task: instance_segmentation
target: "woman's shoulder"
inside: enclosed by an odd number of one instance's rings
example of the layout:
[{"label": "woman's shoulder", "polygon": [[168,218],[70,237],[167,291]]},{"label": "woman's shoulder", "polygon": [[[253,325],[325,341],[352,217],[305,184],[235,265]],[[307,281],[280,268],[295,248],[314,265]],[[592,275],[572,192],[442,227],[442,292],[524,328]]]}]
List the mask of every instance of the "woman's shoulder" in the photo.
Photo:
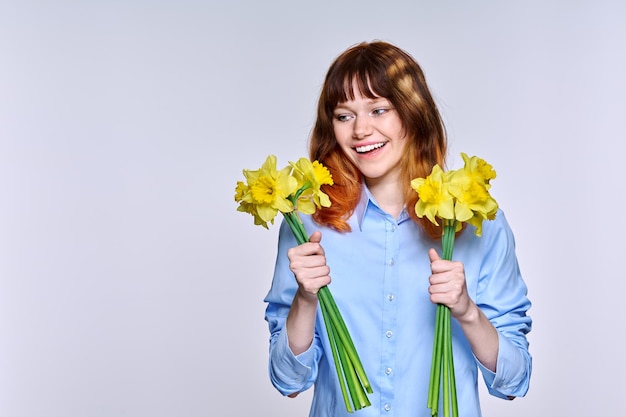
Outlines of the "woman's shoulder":
[{"label": "woman's shoulder", "polygon": [[477,229],[475,226],[468,224],[465,230],[462,234],[461,240],[470,243],[471,241],[478,240],[483,244],[490,244],[502,240],[502,239],[514,242],[513,234],[509,223],[503,210],[499,208],[494,219],[490,220],[483,220],[481,228],[481,233],[477,235]]},{"label": "woman's shoulder", "polygon": [[514,235],[504,210],[499,208],[494,219],[492,220],[484,220],[482,226],[482,234],[479,238],[485,244],[491,245],[496,244],[500,244],[513,247],[515,246],[515,240]]},{"label": "woman's shoulder", "polygon": [[502,208],[498,208],[494,220],[485,220],[483,223],[483,230],[490,229],[486,231],[511,230],[506,214]]}]

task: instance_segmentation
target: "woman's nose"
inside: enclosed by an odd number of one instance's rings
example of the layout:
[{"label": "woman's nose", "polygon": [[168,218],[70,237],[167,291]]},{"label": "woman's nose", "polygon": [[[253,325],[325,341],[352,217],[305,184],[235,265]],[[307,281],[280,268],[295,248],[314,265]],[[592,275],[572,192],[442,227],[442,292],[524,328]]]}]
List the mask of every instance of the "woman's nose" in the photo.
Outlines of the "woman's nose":
[{"label": "woman's nose", "polygon": [[358,139],[361,139],[370,135],[373,129],[367,116],[357,116],[355,119],[353,132],[353,136]]}]

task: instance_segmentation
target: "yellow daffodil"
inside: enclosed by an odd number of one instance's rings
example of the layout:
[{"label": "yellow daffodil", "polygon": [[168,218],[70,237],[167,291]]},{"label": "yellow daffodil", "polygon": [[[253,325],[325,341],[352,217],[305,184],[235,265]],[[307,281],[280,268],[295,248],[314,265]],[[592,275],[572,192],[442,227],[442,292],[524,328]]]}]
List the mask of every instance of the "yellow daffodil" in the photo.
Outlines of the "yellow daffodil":
[{"label": "yellow daffodil", "polygon": [[466,163],[463,169],[450,172],[450,179],[449,190],[455,199],[455,217],[458,222],[467,222],[475,227],[475,233],[478,237],[482,235],[482,220],[492,220],[495,216],[498,208],[498,204],[491,196],[488,190],[490,186],[487,182],[495,177],[495,172],[491,166],[478,157],[467,158],[465,154],[462,154]]},{"label": "yellow daffodil", "polygon": [[307,214],[313,214],[317,208],[324,207],[329,207],[331,203],[328,195],[321,191],[320,187],[325,184],[329,185],[333,185],[332,177],[328,169],[317,161],[312,162],[306,158],[301,158],[295,163],[291,163],[293,170],[293,175],[298,182],[298,191],[295,197],[298,211]]},{"label": "yellow daffodil", "polygon": [[[298,213],[313,214],[317,208],[329,207],[331,202],[327,194],[321,191],[321,185],[333,185],[332,177],[329,170],[317,161],[310,162],[307,158],[302,158],[281,170],[276,170],[276,156],[270,155],[259,170],[243,170],[247,182],[237,181],[235,192],[235,201],[239,203],[237,210],[251,214],[254,218],[255,225],[261,225],[268,229],[267,222],[273,223],[277,212],[281,212],[299,244],[308,243],[308,235]],[[332,352],[343,397],[348,412],[372,405],[366,396],[372,389],[344,321],[328,287],[324,286],[318,290],[318,297]]]},{"label": "yellow daffodil", "polygon": [[[481,236],[483,220],[494,220],[498,209],[498,203],[489,195],[490,181],[496,177],[496,173],[492,166],[476,156],[469,157],[463,152],[464,167],[458,170],[445,172],[436,164],[428,177],[413,179],[410,186],[420,195],[414,210],[419,218],[426,216],[433,224],[438,225],[437,218],[444,220],[442,240],[442,259],[452,260],[455,235],[462,227],[463,222],[473,225],[477,236]],[[440,303],[437,307],[432,363],[427,404],[432,416],[438,415],[440,389],[443,391],[443,410],[444,416],[458,417],[452,348],[451,317],[449,308]]]},{"label": "yellow daffodil", "polygon": [[[297,186],[297,180],[290,175],[291,167],[286,167],[281,170],[277,170],[276,165],[276,157],[270,154],[259,170],[244,170],[243,173],[247,181],[247,188],[239,187],[235,198],[242,202],[242,210],[255,216],[255,224],[262,224],[257,222],[257,216],[265,225],[269,222],[273,223],[275,217],[279,211],[283,213],[289,212],[293,210],[293,204],[288,198],[295,190]],[[250,205],[254,205],[254,210]]]},{"label": "yellow daffodil", "polygon": [[454,219],[454,201],[452,195],[448,192],[447,176],[440,167],[439,165],[435,165],[432,170],[431,174],[425,178],[417,178],[411,181],[411,186],[419,195],[419,199],[415,207],[416,214],[420,217],[426,216],[434,225],[439,225],[436,219],[437,217],[443,219],[450,220]]},{"label": "yellow daffodil", "polygon": [[238,211],[247,213],[251,214],[254,218],[254,224],[262,226],[268,229],[267,221],[264,221],[258,214],[256,208],[256,204],[250,203],[243,200],[245,195],[249,193],[249,187],[244,183],[238,180],[236,188],[235,201],[240,203],[237,209]]},{"label": "yellow daffodil", "polygon": [[482,182],[486,184],[488,190],[490,186],[489,183],[491,179],[496,179],[496,173],[492,166],[482,159],[476,156],[469,157],[466,153],[461,153],[464,163],[464,167],[463,169],[467,174],[469,176],[478,182]]}]

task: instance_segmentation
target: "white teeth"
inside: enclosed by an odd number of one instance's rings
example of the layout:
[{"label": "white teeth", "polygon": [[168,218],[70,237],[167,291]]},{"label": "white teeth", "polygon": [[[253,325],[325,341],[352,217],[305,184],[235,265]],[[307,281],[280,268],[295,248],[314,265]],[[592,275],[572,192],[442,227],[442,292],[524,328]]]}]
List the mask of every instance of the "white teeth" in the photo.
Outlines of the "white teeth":
[{"label": "white teeth", "polygon": [[363,153],[368,152],[381,147],[385,145],[385,143],[376,143],[378,144],[374,144],[356,147],[355,149],[357,152],[358,153]]}]

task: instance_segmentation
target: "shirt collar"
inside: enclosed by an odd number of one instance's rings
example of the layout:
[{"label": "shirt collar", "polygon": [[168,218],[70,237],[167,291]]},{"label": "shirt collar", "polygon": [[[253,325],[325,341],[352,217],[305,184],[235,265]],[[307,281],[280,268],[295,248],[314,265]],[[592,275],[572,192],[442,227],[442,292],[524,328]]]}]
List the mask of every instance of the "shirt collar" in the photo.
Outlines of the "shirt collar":
[{"label": "shirt collar", "polygon": [[[360,198],[355,208],[355,213],[359,228],[362,232],[362,227],[368,208],[371,209],[375,208],[381,212],[383,212],[368,188],[365,184],[362,184],[362,190]],[[407,212],[406,207],[404,207],[398,218],[397,223],[399,224],[405,221],[410,219],[410,218]]]}]

